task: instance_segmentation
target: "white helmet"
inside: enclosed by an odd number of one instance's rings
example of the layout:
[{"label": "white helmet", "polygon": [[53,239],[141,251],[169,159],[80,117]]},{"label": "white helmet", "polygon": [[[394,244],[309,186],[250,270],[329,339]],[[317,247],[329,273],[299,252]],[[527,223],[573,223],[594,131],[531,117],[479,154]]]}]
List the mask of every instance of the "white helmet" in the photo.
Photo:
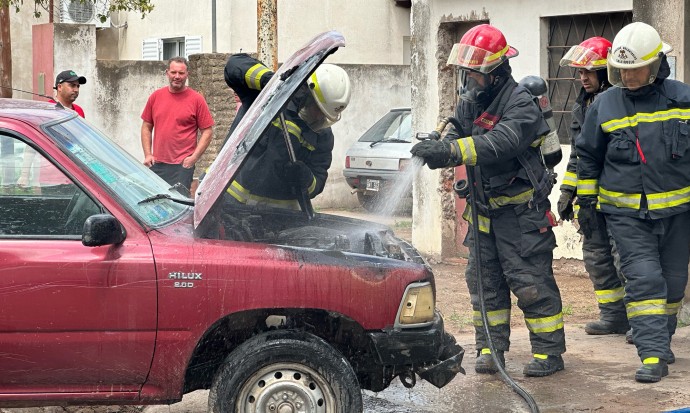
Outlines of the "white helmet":
[{"label": "white helmet", "polygon": [[330,126],[340,120],[341,114],[349,103],[351,92],[350,82],[349,77],[345,71],[338,66],[331,64],[321,64],[307,80],[307,84],[314,102],[320,113],[317,115],[314,110],[310,110],[309,103],[300,109],[299,115],[310,127],[313,130],[317,131]]},{"label": "white helmet", "polygon": [[620,69],[634,69],[646,66],[650,66],[650,74],[645,85],[653,83],[657,76],[663,56],[671,51],[672,47],[662,41],[657,31],[650,25],[640,22],[635,22],[627,25],[621,29],[615,37],[612,45],[612,49],[608,54],[607,61],[609,81],[612,85],[625,88],[621,78]]}]

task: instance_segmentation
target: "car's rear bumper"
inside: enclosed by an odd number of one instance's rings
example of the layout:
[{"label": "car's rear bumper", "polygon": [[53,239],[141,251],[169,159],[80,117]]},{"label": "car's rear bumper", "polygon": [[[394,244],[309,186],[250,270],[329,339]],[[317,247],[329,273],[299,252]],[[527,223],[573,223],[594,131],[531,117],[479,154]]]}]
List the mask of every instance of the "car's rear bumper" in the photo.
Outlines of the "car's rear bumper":
[{"label": "car's rear bumper", "polygon": [[455,338],[444,330],[443,319],[437,311],[434,321],[430,326],[406,330],[396,330],[392,329],[381,332],[370,332],[369,335],[377,352],[378,362],[385,366],[413,366],[415,372],[422,378],[440,388],[447,384],[458,372],[465,373],[461,365],[464,354],[464,349],[456,343]]},{"label": "car's rear bumper", "polygon": [[388,181],[390,180],[394,180],[400,175],[400,171],[396,170],[383,170],[363,169],[349,168],[343,170],[343,174],[349,183],[349,179],[359,178],[384,180]]}]

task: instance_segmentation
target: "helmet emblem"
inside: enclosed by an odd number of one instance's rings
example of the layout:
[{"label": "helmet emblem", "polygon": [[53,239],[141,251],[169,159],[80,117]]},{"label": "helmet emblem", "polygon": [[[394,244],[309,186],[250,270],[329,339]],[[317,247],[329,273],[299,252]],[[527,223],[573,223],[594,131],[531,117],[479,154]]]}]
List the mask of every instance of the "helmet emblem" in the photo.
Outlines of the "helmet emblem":
[{"label": "helmet emblem", "polygon": [[627,60],[628,58],[627,53],[626,55],[625,49],[621,48],[618,52],[618,59],[621,60]]}]

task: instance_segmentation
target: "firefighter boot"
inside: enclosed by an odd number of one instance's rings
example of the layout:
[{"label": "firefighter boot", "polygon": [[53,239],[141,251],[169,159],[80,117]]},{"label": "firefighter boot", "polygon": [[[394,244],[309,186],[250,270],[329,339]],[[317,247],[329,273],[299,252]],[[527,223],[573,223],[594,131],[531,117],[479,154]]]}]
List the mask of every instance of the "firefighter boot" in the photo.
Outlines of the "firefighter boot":
[{"label": "firefighter boot", "polygon": [[[484,348],[478,351],[478,355],[475,364],[475,372],[482,374],[494,374],[498,371],[498,367],[495,363],[491,353],[490,349]],[[496,355],[502,367],[505,367],[505,360],[503,351],[497,350]]]},{"label": "firefighter boot", "polygon": [[564,362],[561,355],[555,356],[535,353],[532,360],[524,367],[523,374],[529,377],[541,377],[548,376],[564,369]]},{"label": "firefighter boot", "polygon": [[634,344],[633,339],[633,331],[631,327],[626,333],[626,343],[630,344]]},{"label": "firefighter boot", "polygon": [[602,320],[598,320],[596,321],[590,322],[585,325],[585,332],[590,335],[597,335],[620,334],[625,334],[630,328],[626,319],[624,322],[614,322]]},{"label": "firefighter boot", "polygon": [[652,383],[660,381],[661,378],[668,375],[668,367],[666,361],[660,359],[656,357],[650,357],[643,360],[642,366],[636,371],[635,378],[636,381],[644,383]]}]

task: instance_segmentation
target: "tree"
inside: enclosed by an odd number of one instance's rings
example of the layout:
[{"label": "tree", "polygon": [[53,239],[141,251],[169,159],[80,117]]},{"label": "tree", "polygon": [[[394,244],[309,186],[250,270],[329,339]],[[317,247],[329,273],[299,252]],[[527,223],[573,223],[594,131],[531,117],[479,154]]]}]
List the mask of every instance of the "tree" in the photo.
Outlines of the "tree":
[{"label": "tree", "polygon": [[[17,13],[24,5],[24,0],[0,0],[0,97],[12,97],[12,88],[11,44],[9,11],[12,7]],[[153,0],[110,0],[109,13],[120,11],[130,11],[141,12],[143,18],[154,9]],[[34,17],[38,18],[42,15],[43,11],[48,12],[51,16],[50,22],[52,22],[52,16],[53,4],[55,0],[27,0],[28,4],[33,1],[34,11]],[[75,0],[83,3],[88,2],[95,3],[95,0]],[[101,21],[105,21],[106,15],[98,15]]]}]

